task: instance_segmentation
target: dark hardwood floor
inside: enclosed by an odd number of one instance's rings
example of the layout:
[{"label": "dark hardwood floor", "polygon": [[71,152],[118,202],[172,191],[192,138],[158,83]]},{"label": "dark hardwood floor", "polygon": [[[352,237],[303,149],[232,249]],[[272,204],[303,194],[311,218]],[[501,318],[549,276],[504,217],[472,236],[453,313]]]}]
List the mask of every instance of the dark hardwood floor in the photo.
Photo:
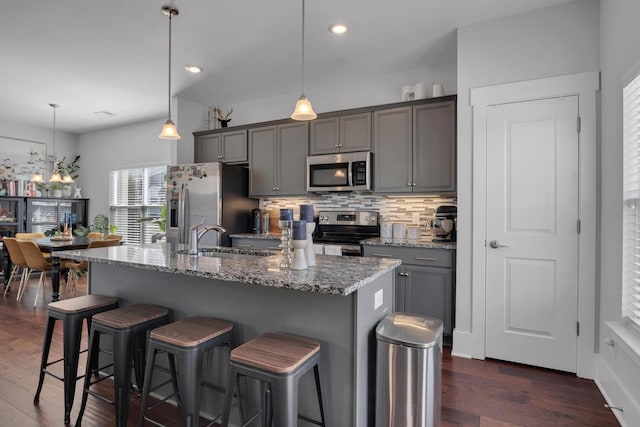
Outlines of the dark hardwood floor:
[{"label": "dark hardwood floor", "polygon": [[[605,402],[593,381],[579,379],[575,375],[493,360],[478,361],[452,357],[447,347],[443,354],[442,426],[536,426],[618,426],[616,419],[604,406]],[[49,376],[45,380],[39,406],[32,403],[37,382],[46,312],[46,305],[41,296],[35,309],[33,305],[36,281],[32,280],[21,303],[15,301],[17,285],[0,302],[0,427],[63,426],[63,383]],[[90,396],[83,420],[83,426],[98,427],[114,425],[114,410],[111,405]],[[178,411],[172,406],[164,403],[154,412],[157,420],[169,426],[180,426]],[[56,328],[50,359],[62,356],[62,335],[60,326]],[[137,425],[139,402],[135,401],[130,405],[129,426]],[[79,381],[71,419],[74,425],[82,396]],[[111,390],[111,383],[104,380],[101,392],[108,394]],[[86,286],[80,281],[77,295],[86,294]],[[47,280],[46,301],[50,301],[51,295],[50,280]],[[84,367],[85,358],[82,354],[79,366]],[[64,284],[60,291],[65,298]],[[206,425],[205,420],[201,420],[201,425]]]}]

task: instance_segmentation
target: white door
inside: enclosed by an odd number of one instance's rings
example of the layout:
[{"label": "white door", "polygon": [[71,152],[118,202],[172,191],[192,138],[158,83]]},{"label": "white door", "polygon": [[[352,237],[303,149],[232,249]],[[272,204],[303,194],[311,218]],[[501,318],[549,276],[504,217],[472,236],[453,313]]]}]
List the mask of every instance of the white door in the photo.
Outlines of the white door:
[{"label": "white door", "polygon": [[486,318],[486,356],[494,358],[576,373],[577,354],[578,190],[578,100],[576,96],[565,97],[497,105],[487,108]]}]

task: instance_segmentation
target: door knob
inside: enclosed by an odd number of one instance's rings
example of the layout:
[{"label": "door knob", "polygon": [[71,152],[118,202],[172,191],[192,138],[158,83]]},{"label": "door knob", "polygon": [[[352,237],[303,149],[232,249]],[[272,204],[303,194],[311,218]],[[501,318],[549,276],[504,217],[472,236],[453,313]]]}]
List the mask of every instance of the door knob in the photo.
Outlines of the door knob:
[{"label": "door knob", "polygon": [[499,241],[493,240],[491,242],[490,240],[489,246],[494,249],[505,247],[503,248],[510,248],[506,245],[503,245],[498,242]]}]

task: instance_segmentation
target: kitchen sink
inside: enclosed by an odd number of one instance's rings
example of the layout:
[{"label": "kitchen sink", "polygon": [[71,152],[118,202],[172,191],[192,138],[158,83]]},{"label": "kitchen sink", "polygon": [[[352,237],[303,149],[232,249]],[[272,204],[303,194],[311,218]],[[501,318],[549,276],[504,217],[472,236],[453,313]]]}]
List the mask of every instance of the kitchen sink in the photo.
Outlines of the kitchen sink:
[{"label": "kitchen sink", "polygon": [[[198,256],[219,258],[226,259],[254,259],[273,255],[273,253],[267,251],[238,249],[223,247],[217,247],[213,248],[201,248],[198,252]],[[175,251],[176,254],[185,255],[189,254],[189,249],[182,249]]]}]

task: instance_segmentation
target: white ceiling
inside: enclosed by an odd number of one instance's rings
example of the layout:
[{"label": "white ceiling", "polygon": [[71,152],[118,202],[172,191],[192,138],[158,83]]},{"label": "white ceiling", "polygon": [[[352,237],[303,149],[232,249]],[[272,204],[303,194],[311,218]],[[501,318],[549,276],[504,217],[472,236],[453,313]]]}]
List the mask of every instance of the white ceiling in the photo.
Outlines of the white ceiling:
[{"label": "white ceiling", "polygon": [[[2,2],[0,33],[0,120],[45,127],[51,127],[52,113],[49,103],[61,104],[57,114],[57,129],[78,133],[154,118],[166,117],[167,100],[168,18],[159,11],[169,0],[7,0]],[[400,72],[427,66],[456,63],[455,29],[461,26],[568,2],[561,0],[306,0],[306,90],[322,86],[337,79],[345,80],[364,75]],[[181,13],[173,19],[173,93],[207,106],[219,105],[300,91],[301,0],[177,0],[172,3]],[[330,24],[339,21],[346,23],[350,30],[341,37],[331,35],[327,29]],[[187,63],[204,66],[204,73],[193,75],[183,69]],[[114,113],[112,118],[98,118],[95,113],[104,110]]]}]

